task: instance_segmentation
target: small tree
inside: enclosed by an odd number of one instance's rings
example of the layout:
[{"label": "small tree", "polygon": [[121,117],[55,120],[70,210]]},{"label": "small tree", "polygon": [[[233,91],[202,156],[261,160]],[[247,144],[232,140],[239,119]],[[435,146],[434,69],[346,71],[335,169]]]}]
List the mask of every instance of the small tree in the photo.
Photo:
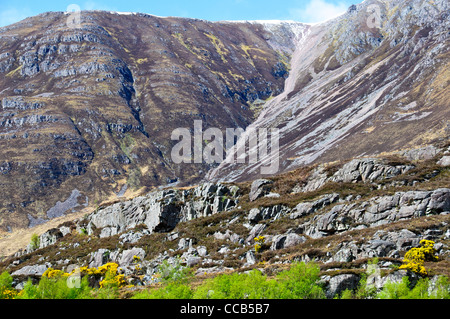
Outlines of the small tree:
[{"label": "small tree", "polygon": [[13,279],[11,275],[7,272],[3,272],[0,276],[0,299],[12,299],[16,296],[18,292],[12,286]]},{"label": "small tree", "polygon": [[40,244],[40,240],[39,236],[35,233],[33,233],[31,237],[31,239],[30,246],[32,250],[35,250],[39,248]]}]

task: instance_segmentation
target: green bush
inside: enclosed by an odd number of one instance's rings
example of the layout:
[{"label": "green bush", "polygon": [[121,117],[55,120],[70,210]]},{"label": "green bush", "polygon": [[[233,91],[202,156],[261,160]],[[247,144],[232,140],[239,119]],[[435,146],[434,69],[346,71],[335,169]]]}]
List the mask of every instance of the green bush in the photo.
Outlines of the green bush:
[{"label": "green bush", "polygon": [[150,290],[145,290],[134,295],[131,299],[192,299],[193,292],[189,285],[174,282],[164,285],[163,287]]},{"label": "green bush", "polygon": [[444,276],[439,277],[433,288],[428,278],[423,278],[419,279],[415,286],[411,290],[409,280],[407,276],[403,277],[401,282],[395,283],[387,282],[382,289],[377,295],[377,299],[450,299],[450,292],[449,294],[450,286],[448,277]]},{"label": "green bush", "polygon": [[450,286],[448,277],[441,275],[433,285],[428,277],[419,279],[415,286],[412,288],[407,276],[403,277],[401,281],[393,283],[388,281],[378,293],[376,287],[371,287],[366,285],[367,276],[364,276],[361,280],[358,288],[356,291],[346,290],[341,293],[340,299],[450,299]]},{"label": "green bush", "polygon": [[40,244],[40,237],[35,233],[33,233],[31,237],[30,248],[33,250],[35,250],[39,248]]},{"label": "green bush", "polygon": [[27,283],[26,283],[23,290],[16,298],[19,299],[87,299],[92,298],[91,293],[92,289],[89,287],[88,278],[86,277],[80,281],[80,287],[76,287],[70,288],[65,277],[53,278],[48,278],[43,275],[37,285],[33,285],[30,279]]},{"label": "green bush", "polygon": [[182,281],[183,283],[188,282],[192,275],[190,268],[182,266],[180,259],[176,259],[174,263],[170,264],[167,260],[164,260],[162,264],[159,266],[158,271],[159,276],[162,282],[167,283]]},{"label": "green bush", "polygon": [[193,296],[194,299],[261,299],[273,297],[272,293],[274,285],[274,281],[268,281],[266,276],[257,270],[253,270],[246,274],[239,274],[237,273],[220,275],[212,279],[208,280],[195,290]]},{"label": "green bush", "polygon": [[290,269],[280,273],[277,277],[279,278],[278,283],[280,287],[277,292],[278,298],[285,299],[320,299],[325,298],[325,294],[322,288],[319,284],[320,274],[320,270],[319,266],[313,263],[306,263],[302,262],[293,264]]},{"label": "green bush", "polygon": [[139,292],[132,297],[138,299],[186,299],[190,298],[197,299],[257,299],[300,298],[304,299],[309,298],[324,298],[325,294],[319,284],[318,285],[320,268],[315,264],[311,263],[306,264],[302,262],[293,264],[291,268],[280,273],[273,279],[269,279],[258,270],[253,270],[247,273],[236,273],[219,275],[214,278],[207,280],[195,289],[189,286],[189,273],[175,265],[163,264],[160,270],[170,275],[165,276],[161,287]]},{"label": "green bush", "polygon": [[237,299],[314,299],[324,298],[325,294],[318,283],[320,270],[318,266],[312,263],[307,264],[303,263],[294,263],[289,270],[283,271],[277,275],[275,279],[269,279],[258,270],[253,270],[246,274],[239,274],[235,273],[227,275],[220,275],[200,286],[194,293],[194,298],[228,299],[226,298]]},{"label": "green bush", "polygon": [[13,299],[17,295],[17,291],[12,287],[13,278],[12,277],[9,273],[5,271],[0,276],[0,299]]}]

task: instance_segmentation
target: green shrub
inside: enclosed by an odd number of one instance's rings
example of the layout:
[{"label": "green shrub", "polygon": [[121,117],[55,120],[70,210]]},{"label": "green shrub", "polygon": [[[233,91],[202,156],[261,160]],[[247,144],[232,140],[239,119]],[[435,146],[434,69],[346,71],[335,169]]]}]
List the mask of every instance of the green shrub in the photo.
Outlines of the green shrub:
[{"label": "green shrub", "polygon": [[324,291],[319,284],[320,275],[320,267],[313,263],[306,263],[302,262],[300,263],[294,263],[289,270],[281,272],[277,277],[277,298],[286,299],[321,299],[325,297]]},{"label": "green shrub", "polygon": [[237,273],[220,275],[212,279],[208,280],[199,287],[198,287],[193,296],[194,299],[267,299],[273,297],[272,293],[275,281],[268,281],[267,277],[257,270],[253,270],[246,274],[239,274]]},{"label": "green shrub", "polygon": [[0,299],[11,299],[15,298],[17,294],[17,290],[15,290],[12,286],[13,279],[11,275],[7,272],[6,271],[1,274],[0,275]]},{"label": "green shrub", "polygon": [[62,276],[53,278],[50,278],[43,276],[37,285],[33,285],[30,279],[27,283],[26,283],[23,290],[17,297],[19,299],[83,299],[92,298],[91,293],[92,289],[89,287],[88,278],[84,277],[80,282],[80,287],[70,287],[67,283],[67,278]]},{"label": "green shrub", "polygon": [[450,292],[449,294],[450,287],[448,277],[444,276],[439,277],[435,285],[431,286],[430,280],[427,278],[423,278],[419,279],[415,286],[411,290],[409,280],[407,276],[403,277],[401,282],[395,283],[388,282],[384,286],[382,290],[377,294],[377,298],[382,299],[450,299]]},{"label": "green shrub", "polygon": [[163,287],[150,290],[145,290],[134,295],[131,299],[191,299],[193,294],[192,289],[188,285],[174,282],[164,285]]},{"label": "green shrub", "polygon": [[35,233],[33,233],[31,237],[30,248],[33,250],[35,250],[39,248],[40,244],[40,240],[39,236]]},{"label": "green shrub", "polygon": [[192,276],[190,268],[182,266],[179,258],[178,257],[172,265],[165,259],[162,264],[158,267],[158,273],[160,278],[162,282],[166,283],[177,282],[181,282],[186,283]]}]

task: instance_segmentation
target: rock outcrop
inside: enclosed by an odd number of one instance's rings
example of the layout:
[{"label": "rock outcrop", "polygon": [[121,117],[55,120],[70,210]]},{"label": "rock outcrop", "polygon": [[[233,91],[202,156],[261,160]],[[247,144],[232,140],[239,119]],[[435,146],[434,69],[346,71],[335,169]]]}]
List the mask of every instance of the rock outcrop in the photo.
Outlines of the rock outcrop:
[{"label": "rock outcrop", "polygon": [[236,186],[230,187],[220,184],[214,184],[208,183],[197,187],[181,191],[173,189],[163,190],[152,192],[146,195],[124,202],[120,202],[99,210],[89,216],[87,227],[88,234],[93,234],[96,230],[100,230],[100,237],[106,237],[115,235],[142,224],[146,226],[149,232],[169,232],[180,222],[207,216],[231,209],[235,207],[238,201],[238,193],[239,189]]},{"label": "rock outcrop", "polygon": [[[366,281],[380,290],[389,281],[399,282],[404,275],[415,281],[414,273],[396,270],[383,277],[379,270],[388,270],[401,264],[401,259],[405,252],[414,247],[418,247],[423,239],[435,241],[434,249],[444,263],[449,253],[448,215],[450,211],[450,189],[442,187],[431,190],[394,191],[398,186],[390,183],[384,195],[357,194],[343,196],[342,192],[319,193],[320,188],[308,193],[294,193],[287,191],[278,197],[269,197],[270,191],[279,191],[279,182],[256,180],[254,188],[240,188],[238,184],[206,183],[190,188],[172,187],[153,191],[130,200],[125,200],[99,208],[90,214],[72,223],[65,223],[42,234],[38,249],[30,247],[18,253],[7,266],[17,280],[17,288],[29,277],[38,278],[49,266],[69,270],[81,264],[96,267],[112,262],[117,263],[124,274],[137,285],[153,285],[162,262],[193,268],[196,275],[219,273],[243,267],[256,267],[263,270],[266,261],[271,269],[293,261],[316,262],[322,266],[321,281],[329,299],[348,289],[358,289],[362,273],[350,268],[347,272],[333,272],[343,266],[355,267],[371,274]],[[357,184],[364,185],[368,183],[375,189],[388,178],[420,173],[409,165],[404,166],[379,160],[355,159],[334,170],[327,178],[337,185]],[[279,203],[300,195],[313,198],[292,205]],[[446,179],[446,169],[442,168],[430,185]],[[246,195],[268,187],[252,201]],[[367,263],[374,258],[380,259],[377,265]],[[307,181],[317,175],[313,168]],[[417,181],[416,188],[428,180]],[[366,163],[376,163],[371,170]],[[82,248],[90,245],[95,248],[88,250]],[[41,256],[56,249],[56,253]],[[371,267],[378,271],[372,274]],[[29,257],[39,255],[39,259]],[[139,268],[139,276],[134,275]]]}]

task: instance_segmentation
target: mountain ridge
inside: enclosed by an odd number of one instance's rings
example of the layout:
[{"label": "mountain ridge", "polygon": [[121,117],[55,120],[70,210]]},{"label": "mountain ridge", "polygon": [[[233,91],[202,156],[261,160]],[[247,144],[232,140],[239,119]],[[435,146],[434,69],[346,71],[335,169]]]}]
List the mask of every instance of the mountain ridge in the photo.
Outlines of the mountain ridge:
[{"label": "mountain ridge", "polygon": [[[97,203],[128,189],[159,186],[185,178],[194,177],[210,166],[174,166],[170,159],[170,131],[201,118],[206,125],[222,128],[239,126],[244,128],[252,121],[254,113],[249,104],[255,100],[266,99],[280,91],[287,72],[290,37],[296,36],[287,27],[281,28],[284,51],[276,52],[267,42],[271,35],[259,25],[214,23],[190,19],[170,18],[159,18],[143,14],[129,16],[113,15],[103,12],[84,12],[81,16],[81,29],[66,28],[66,15],[62,13],[45,13],[1,29],[3,43],[0,69],[5,75],[2,85],[2,143],[10,155],[3,154],[3,184],[5,189],[2,214],[13,214],[6,220],[2,219],[3,230],[27,226],[27,219],[31,225],[47,219],[47,212],[59,202],[64,202],[75,190],[80,192],[79,205]],[[141,26],[132,37],[123,37],[132,23]],[[90,181],[82,190],[83,181]],[[21,37],[27,39],[19,45]],[[14,189],[22,189],[19,195]]]},{"label": "mountain ridge", "polygon": [[[329,161],[379,153],[426,145],[439,139],[444,140],[449,138],[449,123],[441,119],[448,119],[448,103],[442,97],[448,94],[448,87],[439,80],[434,83],[434,78],[448,78],[448,58],[445,51],[447,40],[445,13],[448,4],[442,1],[431,5],[427,1],[397,2],[366,1],[349,9],[346,14],[321,25],[311,27],[307,47],[299,46],[291,64],[294,68],[286,82],[285,90],[275,99],[269,101],[259,117],[249,128],[268,127],[279,127],[281,136],[280,161],[283,170],[318,161]],[[258,165],[230,165],[228,161],[210,172],[209,178],[257,178]],[[437,134],[433,136],[424,130],[421,137],[419,131],[406,128],[410,123],[433,115],[437,116],[428,123]],[[411,70],[417,73],[420,57],[421,63],[433,65],[438,76],[427,69],[420,72],[428,76],[427,80],[411,82],[410,75]],[[442,94],[434,104],[425,100],[418,102],[426,85],[438,85],[437,91]],[[367,27],[368,19],[374,14],[370,10],[374,5],[379,11],[380,27]],[[347,29],[349,26],[357,33],[353,39]],[[396,103],[393,92],[397,91],[400,101]],[[410,53],[414,50],[430,50],[428,54],[422,52]],[[409,82],[409,87],[400,87],[396,82],[401,84]],[[406,132],[391,138],[398,130]],[[407,33],[414,27],[416,36]],[[402,73],[393,71],[402,65]],[[409,61],[411,56],[415,56],[415,62]],[[379,125],[364,125],[373,122]],[[380,122],[377,118],[387,118]],[[245,143],[245,135],[240,143]],[[434,29],[434,36],[429,36]],[[422,11],[423,15],[415,15]],[[416,133],[416,139],[411,139]]]}]

